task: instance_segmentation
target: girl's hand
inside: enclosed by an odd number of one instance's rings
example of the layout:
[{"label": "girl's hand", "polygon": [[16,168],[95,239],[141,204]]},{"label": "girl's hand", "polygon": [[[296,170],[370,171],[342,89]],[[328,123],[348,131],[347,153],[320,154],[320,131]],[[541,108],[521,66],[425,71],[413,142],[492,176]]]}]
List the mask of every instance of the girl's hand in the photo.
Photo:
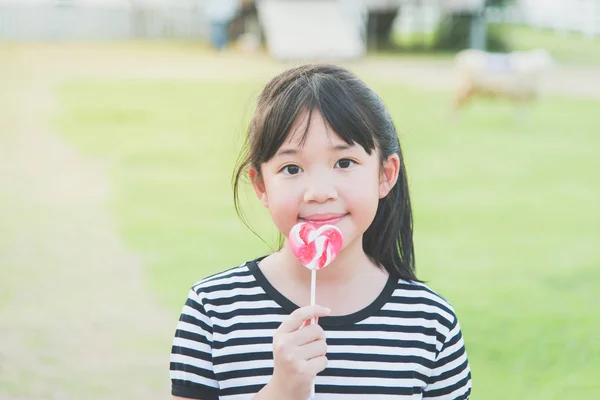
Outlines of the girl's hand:
[{"label": "girl's hand", "polygon": [[306,400],[310,395],[315,376],[326,368],[327,362],[326,354],[327,348],[325,333],[318,324],[309,325],[311,318],[325,316],[331,313],[329,309],[318,306],[307,306],[296,310],[284,321],[275,332],[273,341],[274,371],[273,376],[269,384],[274,393],[278,394],[277,398],[295,400],[293,399]]}]

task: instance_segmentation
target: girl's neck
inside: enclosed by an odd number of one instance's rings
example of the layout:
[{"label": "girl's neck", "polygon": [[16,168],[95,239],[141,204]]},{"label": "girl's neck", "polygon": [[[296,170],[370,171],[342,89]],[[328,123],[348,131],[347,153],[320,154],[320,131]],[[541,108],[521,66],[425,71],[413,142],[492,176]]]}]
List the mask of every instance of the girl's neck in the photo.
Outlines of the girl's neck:
[{"label": "girl's neck", "polygon": [[[348,283],[372,273],[374,269],[379,269],[370,259],[362,249],[362,237],[343,249],[333,262],[321,270],[317,272],[319,283],[326,286],[331,285],[338,285]],[[283,249],[273,255],[274,259],[285,274],[298,283],[303,285],[310,286],[311,271],[302,265],[295,257],[286,239]]]},{"label": "girl's neck", "polygon": [[[389,277],[386,270],[376,266],[362,250],[362,237],[356,246],[351,244],[344,249],[333,262],[325,268],[317,272],[317,286],[316,290],[317,304],[333,309],[332,315],[348,315],[363,309],[374,301],[381,293]],[[310,299],[311,271],[300,264],[287,244],[281,250],[268,256],[260,262],[259,267],[273,287],[290,300],[300,306],[309,305]]]}]

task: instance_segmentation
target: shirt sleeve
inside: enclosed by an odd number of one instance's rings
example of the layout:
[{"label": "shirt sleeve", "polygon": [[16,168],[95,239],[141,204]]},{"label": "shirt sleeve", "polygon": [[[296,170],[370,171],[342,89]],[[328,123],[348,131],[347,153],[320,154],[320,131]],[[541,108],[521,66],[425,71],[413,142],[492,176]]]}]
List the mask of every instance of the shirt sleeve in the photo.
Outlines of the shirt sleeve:
[{"label": "shirt sleeve", "polygon": [[471,391],[471,374],[460,326],[456,318],[455,323],[448,333],[440,351],[437,355],[430,377],[424,391],[423,398],[442,400],[460,400],[469,398]]},{"label": "shirt sleeve", "polygon": [[178,322],[172,348],[170,360],[170,376],[172,384],[172,395],[187,398],[206,400],[218,400],[218,384],[213,370],[212,351],[213,328],[211,322],[197,293],[192,289],[189,293]]}]

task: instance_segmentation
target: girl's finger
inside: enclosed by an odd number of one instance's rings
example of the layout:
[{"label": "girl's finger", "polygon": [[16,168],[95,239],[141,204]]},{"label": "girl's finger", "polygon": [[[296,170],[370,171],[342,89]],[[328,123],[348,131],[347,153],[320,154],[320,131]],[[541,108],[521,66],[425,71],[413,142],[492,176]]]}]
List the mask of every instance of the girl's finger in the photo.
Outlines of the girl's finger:
[{"label": "girl's finger", "polygon": [[[313,319],[311,319],[303,322],[300,328],[300,329],[310,325],[312,324]],[[315,319],[314,317],[315,324],[319,324],[318,323],[319,318],[317,316]]]},{"label": "girl's finger", "polygon": [[289,334],[288,341],[290,345],[300,346],[319,340],[325,340],[326,336],[324,330],[318,325],[310,325],[306,327]]},{"label": "girl's finger", "polygon": [[297,331],[301,327],[305,321],[309,320],[314,317],[328,316],[331,311],[330,309],[324,307],[318,306],[306,306],[298,309],[291,313],[289,317],[279,326],[278,331],[282,333],[289,333]]},{"label": "girl's finger", "polygon": [[308,360],[318,357],[325,356],[327,351],[327,343],[323,340],[317,340],[299,347],[303,359]]},{"label": "girl's finger", "polygon": [[307,361],[305,367],[307,371],[310,371],[310,373],[316,375],[324,370],[327,366],[328,360],[326,356],[320,356],[311,359]]}]

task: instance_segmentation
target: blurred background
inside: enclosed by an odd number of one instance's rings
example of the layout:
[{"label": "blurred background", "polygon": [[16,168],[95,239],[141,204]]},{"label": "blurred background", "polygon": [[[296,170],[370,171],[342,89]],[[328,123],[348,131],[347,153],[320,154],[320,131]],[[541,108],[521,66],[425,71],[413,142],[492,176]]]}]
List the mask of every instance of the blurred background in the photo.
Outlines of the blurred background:
[{"label": "blurred background", "polygon": [[231,174],[257,94],[270,77],[287,68],[308,61],[336,62],[351,69],[379,93],[393,115],[405,154],[413,200],[418,276],[453,303],[461,322],[473,373],[473,399],[600,399],[600,311],[600,0],[371,0],[254,0],[0,0],[0,399],[160,399],[169,397],[168,364],[172,334],[188,290],[199,279],[269,252],[276,244],[275,229],[249,189],[241,199],[250,223],[264,242],[239,222],[232,203]]}]

